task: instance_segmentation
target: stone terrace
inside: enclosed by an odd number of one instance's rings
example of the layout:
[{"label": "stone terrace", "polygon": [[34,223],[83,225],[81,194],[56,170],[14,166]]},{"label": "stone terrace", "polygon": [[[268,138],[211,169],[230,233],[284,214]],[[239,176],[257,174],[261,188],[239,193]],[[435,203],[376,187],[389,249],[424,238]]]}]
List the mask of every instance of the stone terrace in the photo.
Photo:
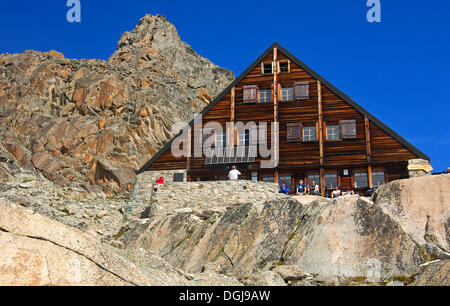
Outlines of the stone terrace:
[{"label": "stone terrace", "polygon": [[262,203],[266,201],[279,199],[287,196],[279,194],[278,184],[248,181],[247,180],[231,181],[197,182],[172,182],[169,175],[165,184],[156,184],[156,181],[161,175],[149,172],[138,175],[138,189],[135,195],[135,206],[133,210],[133,215],[142,213],[142,208],[147,209],[147,213],[161,211],[187,209],[207,210],[210,209],[231,207],[247,203]]}]

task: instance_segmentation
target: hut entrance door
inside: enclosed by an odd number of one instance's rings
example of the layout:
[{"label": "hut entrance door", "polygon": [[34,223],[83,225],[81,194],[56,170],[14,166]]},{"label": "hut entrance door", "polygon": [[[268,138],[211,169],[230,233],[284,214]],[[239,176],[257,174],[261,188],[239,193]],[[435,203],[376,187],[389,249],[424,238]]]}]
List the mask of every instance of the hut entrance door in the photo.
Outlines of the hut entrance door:
[{"label": "hut entrance door", "polygon": [[345,191],[349,188],[352,188],[351,180],[351,176],[350,171],[346,172],[344,170],[342,174],[341,172],[341,180],[342,190]]}]

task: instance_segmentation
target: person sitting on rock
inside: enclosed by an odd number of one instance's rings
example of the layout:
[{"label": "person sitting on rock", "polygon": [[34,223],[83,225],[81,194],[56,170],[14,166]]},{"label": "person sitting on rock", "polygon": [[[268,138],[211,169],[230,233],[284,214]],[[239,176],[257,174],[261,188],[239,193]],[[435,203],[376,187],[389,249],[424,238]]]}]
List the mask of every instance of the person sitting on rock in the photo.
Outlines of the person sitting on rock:
[{"label": "person sitting on rock", "polygon": [[355,195],[355,192],[350,188],[352,187],[347,187],[347,188],[346,192],[343,192],[343,194],[344,196],[349,195]]},{"label": "person sitting on rock", "polygon": [[307,186],[306,184],[305,195],[309,196],[310,194],[311,196],[311,190],[308,184]]},{"label": "person sitting on rock", "polygon": [[339,198],[337,197],[341,196],[342,193],[340,189],[339,190],[339,186],[336,186],[331,195],[332,198]]},{"label": "person sitting on rock", "polygon": [[287,195],[289,195],[290,190],[289,189],[287,186],[286,182],[283,182],[281,187],[280,188],[280,192],[278,193],[283,193]]},{"label": "person sitting on rock", "polygon": [[299,195],[305,195],[306,190],[306,186],[303,181],[304,180],[300,180],[297,186],[296,187],[296,194]]}]

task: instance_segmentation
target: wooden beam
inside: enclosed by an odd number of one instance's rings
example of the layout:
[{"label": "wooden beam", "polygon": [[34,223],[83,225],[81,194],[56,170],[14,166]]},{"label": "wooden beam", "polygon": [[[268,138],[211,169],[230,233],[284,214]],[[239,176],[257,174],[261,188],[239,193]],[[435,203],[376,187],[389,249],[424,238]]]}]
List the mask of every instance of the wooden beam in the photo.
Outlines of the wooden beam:
[{"label": "wooden beam", "polygon": [[187,180],[189,182],[191,182],[191,178],[190,174],[192,166],[192,161],[191,157],[193,153],[192,150],[192,142],[193,140],[191,136],[192,134],[192,129],[190,129],[189,132],[188,140],[190,140],[187,143],[187,150],[188,154],[186,162]]},{"label": "wooden beam", "polygon": [[273,75],[274,75],[273,81],[274,95],[273,99],[274,101],[274,122],[278,122],[278,103],[279,99],[278,86],[278,76],[277,61],[278,55],[277,48],[274,48],[273,51],[273,67],[275,67]]},{"label": "wooden beam", "polygon": [[370,122],[366,115],[364,118],[365,126],[365,130],[366,150],[366,158],[368,166],[368,178],[369,188],[373,188],[372,168],[372,164],[371,166],[372,160],[371,141],[370,126]]},{"label": "wooden beam", "polygon": [[371,162],[371,158],[372,154],[371,147],[371,142],[370,127],[370,123],[369,119],[366,116],[364,117],[365,121],[365,130],[366,148],[366,154],[367,162],[370,166]]},{"label": "wooden beam", "polygon": [[318,123],[319,129],[319,138],[320,158],[320,166],[323,167],[324,165],[324,149],[323,134],[324,136],[323,129],[323,124],[324,120],[323,119],[322,98],[322,88],[321,83],[318,79],[317,83],[318,95],[318,117],[319,125]]},{"label": "wooden beam", "polygon": [[233,87],[231,91],[231,109],[230,122],[235,122],[235,87]]},{"label": "wooden beam", "polygon": [[278,170],[275,170],[274,175],[274,180],[275,184],[279,184],[279,174]]},{"label": "wooden beam", "polygon": [[325,192],[325,172],[323,167],[321,167],[320,170],[320,189],[322,197],[325,197],[326,193]]}]

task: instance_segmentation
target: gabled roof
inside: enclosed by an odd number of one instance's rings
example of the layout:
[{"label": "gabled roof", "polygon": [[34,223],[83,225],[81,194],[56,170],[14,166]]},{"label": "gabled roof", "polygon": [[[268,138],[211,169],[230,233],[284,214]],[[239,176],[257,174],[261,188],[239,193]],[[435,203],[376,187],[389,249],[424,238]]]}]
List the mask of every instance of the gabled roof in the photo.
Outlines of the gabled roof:
[{"label": "gabled roof", "polygon": [[[218,96],[205,108],[203,109],[199,115],[204,115],[216,105],[220,101],[221,101],[228,92],[239,83],[259,64],[276,48],[289,59],[314,78],[319,81],[332,92],[337,96],[350,105],[380,128],[389,135],[395,139],[419,157],[426,160],[430,160],[430,158],[398,134],[391,129],[346,95],[339,90],[333,85],[301,61],[276,42],[275,42],[262,54],[237,78]],[[137,172],[139,174],[145,171],[169,149],[174,141],[183,134],[183,130],[177,135],[171,141]],[[194,124],[194,119],[188,124],[191,128]]]}]

